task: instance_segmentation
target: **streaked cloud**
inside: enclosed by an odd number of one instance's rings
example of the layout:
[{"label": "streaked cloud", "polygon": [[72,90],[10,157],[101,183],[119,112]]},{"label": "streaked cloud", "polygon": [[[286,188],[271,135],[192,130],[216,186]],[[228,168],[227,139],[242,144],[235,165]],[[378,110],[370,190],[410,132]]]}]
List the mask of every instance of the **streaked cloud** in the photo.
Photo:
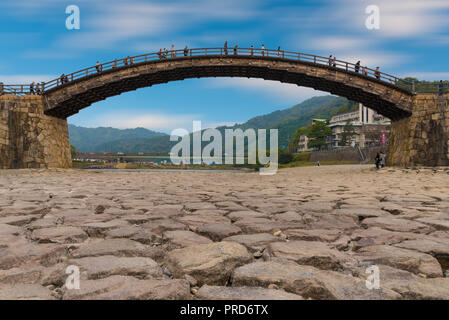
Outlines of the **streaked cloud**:
[{"label": "streaked cloud", "polygon": [[216,88],[232,88],[242,90],[251,91],[260,95],[264,95],[282,99],[283,102],[288,103],[298,103],[314,96],[323,95],[327,95],[328,93],[323,92],[312,89],[313,88],[300,87],[294,84],[282,83],[274,81],[252,78],[218,78],[216,79],[211,79],[208,86]]},{"label": "streaked cloud", "polygon": [[112,111],[107,114],[94,116],[87,120],[83,119],[82,123],[79,123],[76,115],[69,118],[69,123],[90,127],[105,126],[110,126],[115,128],[124,129],[141,127],[153,130],[166,132],[178,128],[182,128],[191,131],[192,127],[192,121],[196,120],[200,120],[204,117],[203,115],[187,114],[171,114],[161,113],[154,111],[150,113],[146,113],[141,110],[137,110],[131,111],[129,110],[125,112],[121,111]]},{"label": "streaked cloud", "polygon": [[2,82],[6,84],[28,84],[33,82],[39,82],[48,81],[56,78],[59,76],[44,74],[34,74],[26,75],[28,74],[16,75],[4,75],[0,74],[0,82]]}]

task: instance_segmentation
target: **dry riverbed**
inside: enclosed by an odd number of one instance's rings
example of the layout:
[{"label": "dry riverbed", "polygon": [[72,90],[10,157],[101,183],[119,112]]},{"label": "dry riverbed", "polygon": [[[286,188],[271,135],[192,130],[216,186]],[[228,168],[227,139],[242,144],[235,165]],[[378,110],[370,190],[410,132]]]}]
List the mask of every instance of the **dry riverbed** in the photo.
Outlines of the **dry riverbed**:
[{"label": "dry riverbed", "polygon": [[[377,172],[369,166],[347,165],[283,169],[273,176],[262,176],[257,173],[195,172],[90,172],[79,170],[0,170],[0,299],[449,299],[449,169],[387,169]],[[366,270],[374,265],[379,271],[379,288],[368,288]],[[79,269],[80,289],[72,289],[66,278],[75,276],[73,269]]]}]

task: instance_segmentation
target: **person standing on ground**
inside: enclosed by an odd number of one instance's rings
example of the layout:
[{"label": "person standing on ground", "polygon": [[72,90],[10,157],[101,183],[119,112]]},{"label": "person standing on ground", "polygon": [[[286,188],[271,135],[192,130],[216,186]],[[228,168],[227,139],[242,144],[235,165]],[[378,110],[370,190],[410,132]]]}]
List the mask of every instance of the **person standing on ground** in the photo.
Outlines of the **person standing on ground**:
[{"label": "person standing on ground", "polygon": [[381,168],[385,168],[386,162],[386,155],[382,150],[380,155],[381,159]]},{"label": "person standing on ground", "polygon": [[380,169],[380,165],[381,161],[380,153],[379,152],[376,154],[375,161],[376,169]]}]

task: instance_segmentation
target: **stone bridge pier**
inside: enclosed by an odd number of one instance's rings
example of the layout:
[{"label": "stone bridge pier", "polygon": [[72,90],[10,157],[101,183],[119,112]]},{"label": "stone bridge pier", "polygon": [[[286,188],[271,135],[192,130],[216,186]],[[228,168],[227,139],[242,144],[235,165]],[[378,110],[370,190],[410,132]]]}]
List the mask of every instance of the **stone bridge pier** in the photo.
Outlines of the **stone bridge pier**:
[{"label": "stone bridge pier", "polygon": [[35,168],[67,168],[71,167],[71,156],[67,122],[66,119],[61,119],[45,115],[43,105],[43,97],[36,95],[19,96],[15,95],[2,95],[0,98],[0,169]]},{"label": "stone bridge pier", "polygon": [[449,166],[449,94],[438,96],[434,94],[419,94],[413,97],[413,108],[411,116],[397,121],[393,121],[391,126],[388,165],[405,167],[408,166]]},{"label": "stone bridge pier", "polygon": [[[4,169],[13,168],[71,168],[71,157],[67,121],[63,118],[57,118],[44,114],[43,96],[29,95],[20,97],[15,95],[2,95],[0,99],[0,168]],[[392,122],[389,150],[388,165],[393,166],[444,166],[449,165],[449,95],[439,96],[431,94],[419,94],[413,97],[413,108],[411,116]]]}]

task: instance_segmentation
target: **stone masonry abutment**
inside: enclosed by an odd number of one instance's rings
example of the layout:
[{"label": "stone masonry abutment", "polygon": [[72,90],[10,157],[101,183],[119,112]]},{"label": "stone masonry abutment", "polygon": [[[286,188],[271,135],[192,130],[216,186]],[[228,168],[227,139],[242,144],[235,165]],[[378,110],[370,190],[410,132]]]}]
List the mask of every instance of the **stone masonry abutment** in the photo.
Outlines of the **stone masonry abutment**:
[{"label": "stone masonry abutment", "polygon": [[23,96],[9,95],[2,95],[0,98],[0,169],[41,168],[66,168],[71,167],[71,160],[70,147],[67,123],[66,119],[55,118],[44,114],[42,96],[32,95]]},{"label": "stone masonry abutment", "polygon": [[393,121],[391,127],[389,151],[388,164],[394,166],[449,166],[449,94],[438,96],[434,94],[419,94],[414,97],[412,114],[411,116],[397,121]]}]

